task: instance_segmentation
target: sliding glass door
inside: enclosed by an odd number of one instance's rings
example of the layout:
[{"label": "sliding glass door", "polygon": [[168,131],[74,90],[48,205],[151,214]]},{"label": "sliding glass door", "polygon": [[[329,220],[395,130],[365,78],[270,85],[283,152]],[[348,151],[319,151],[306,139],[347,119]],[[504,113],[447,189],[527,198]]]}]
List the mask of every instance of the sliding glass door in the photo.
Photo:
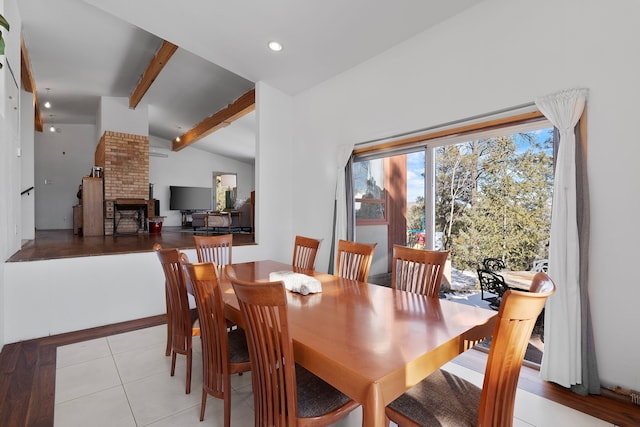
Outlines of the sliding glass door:
[{"label": "sliding glass door", "polygon": [[383,282],[390,279],[392,248],[394,244],[425,249],[450,250],[450,269],[447,273],[451,284],[475,288],[477,284],[476,270],[484,258],[501,258],[513,270],[529,270],[535,261],[546,258],[550,223],[553,176],[552,130],[545,124],[539,124],[537,129],[510,127],[501,132],[493,130],[494,135],[431,141],[427,144],[396,154],[372,156],[354,161],[353,176],[357,241],[379,243],[371,272],[372,280]]}]

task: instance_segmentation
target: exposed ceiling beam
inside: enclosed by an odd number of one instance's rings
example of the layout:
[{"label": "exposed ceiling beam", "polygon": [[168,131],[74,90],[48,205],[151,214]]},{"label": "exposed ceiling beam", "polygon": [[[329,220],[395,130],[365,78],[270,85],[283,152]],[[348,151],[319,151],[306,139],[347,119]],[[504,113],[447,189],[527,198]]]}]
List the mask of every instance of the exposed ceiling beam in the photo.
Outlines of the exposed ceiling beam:
[{"label": "exposed ceiling beam", "polygon": [[141,100],[161,71],[178,48],[179,47],[163,39],[163,43],[148,65],[136,87],[134,89],[130,97],[129,107],[134,110]]},{"label": "exposed ceiling beam", "polygon": [[24,38],[21,38],[21,79],[22,87],[28,92],[33,93],[34,97],[34,127],[36,131],[43,132],[43,121],[39,107],[36,86],[31,71],[28,53]]},{"label": "exposed ceiling beam", "polygon": [[252,89],[239,97],[236,101],[203,120],[191,129],[172,141],[172,151],[178,151],[219,129],[223,128],[229,125],[234,121],[255,110],[255,89]]}]

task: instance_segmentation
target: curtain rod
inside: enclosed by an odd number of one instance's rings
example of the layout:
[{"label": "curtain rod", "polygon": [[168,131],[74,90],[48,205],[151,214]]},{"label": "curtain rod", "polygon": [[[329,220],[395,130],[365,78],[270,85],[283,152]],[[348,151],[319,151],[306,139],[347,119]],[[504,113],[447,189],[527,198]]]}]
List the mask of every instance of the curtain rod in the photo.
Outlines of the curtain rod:
[{"label": "curtain rod", "polygon": [[383,137],[361,142],[354,144],[355,147],[362,145],[372,144],[373,143],[390,139],[394,139],[429,131],[436,129],[444,128],[488,117],[525,108],[535,106],[535,102],[530,102],[490,112],[448,122],[424,128],[416,130],[400,133],[394,135]]}]

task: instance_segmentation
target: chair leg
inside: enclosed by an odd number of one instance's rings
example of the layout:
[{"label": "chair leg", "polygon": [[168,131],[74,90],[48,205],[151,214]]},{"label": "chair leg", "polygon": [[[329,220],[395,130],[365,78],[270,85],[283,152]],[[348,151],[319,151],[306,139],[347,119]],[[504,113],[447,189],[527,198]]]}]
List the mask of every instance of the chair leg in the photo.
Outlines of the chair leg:
[{"label": "chair leg", "polygon": [[168,296],[169,295],[165,294],[166,299],[167,315],[166,314],[167,320],[167,341],[165,353],[165,356],[169,356],[171,354],[172,342],[172,322],[171,311],[170,309]]},{"label": "chair leg", "polygon": [[191,349],[189,349],[186,356],[187,360],[186,361],[186,394],[190,394],[191,383],[192,363],[192,353]]},{"label": "chair leg", "polygon": [[172,341],[171,342],[172,333],[170,324],[168,324],[167,327],[167,342],[166,346],[165,355],[166,356],[168,357],[171,353]]},{"label": "chair leg", "polygon": [[231,392],[229,388],[225,390],[224,399],[224,427],[230,427],[231,403],[231,395],[230,397]]},{"label": "chair leg", "polygon": [[224,393],[223,397],[224,403],[224,427],[230,427],[231,423],[230,424],[231,414],[231,380],[228,374],[223,380]]},{"label": "chair leg", "polygon": [[172,351],[172,355],[171,370],[171,376],[174,376],[175,372],[176,356],[176,355],[175,351]]},{"label": "chair leg", "polygon": [[201,408],[200,417],[200,419],[201,423],[204,419],[204,416],[206,407],[207,393],[203,387],[202,393]]}]

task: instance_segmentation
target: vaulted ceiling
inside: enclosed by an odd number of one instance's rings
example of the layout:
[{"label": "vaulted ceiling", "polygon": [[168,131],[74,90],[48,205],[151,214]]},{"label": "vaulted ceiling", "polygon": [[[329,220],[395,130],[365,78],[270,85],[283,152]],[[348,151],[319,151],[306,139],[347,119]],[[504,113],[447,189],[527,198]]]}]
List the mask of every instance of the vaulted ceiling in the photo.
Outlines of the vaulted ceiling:
[{"label": "vaulted ceiling", "polygon": [[[149,135],[165,141],[170,141],[219,115],[261,81],[288,94],[295,95],[363,62],[370,58],[476,4],[482,0],[399,0],[392,2],[364,0],[328,0],[315,2],[295,0],[244,1],[192,0],[185,2],[167,0],[20,0],[18,4],[23,22],[23,35],[45,127],[76,123],[94,123],[100,96],[130,97],[144,78],[145,72],[165,41],[178,47],[167,60],[155,65],[161,69],[140,98],[149,107]],[[220,129],[198,140],[192,146],[244,161],[252,161],[255,155],[255,113],[244,112],[216,127]],[[269,51],[267,43],[278,40],[285,48],[279,52]],[[46,100],[53,104],[50,110],[41,106]]]}]

